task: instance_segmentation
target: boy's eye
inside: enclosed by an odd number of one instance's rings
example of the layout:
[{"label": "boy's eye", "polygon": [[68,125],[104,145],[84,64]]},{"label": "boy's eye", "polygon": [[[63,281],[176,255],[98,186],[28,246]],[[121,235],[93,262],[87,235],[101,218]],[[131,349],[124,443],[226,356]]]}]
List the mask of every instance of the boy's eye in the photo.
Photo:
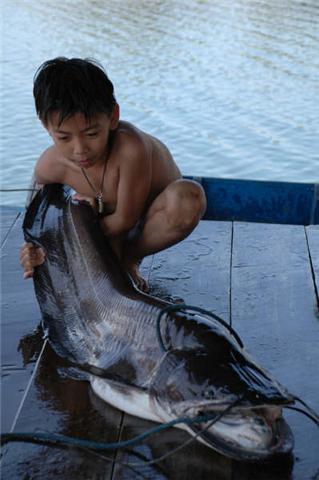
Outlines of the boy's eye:
[{"label": "boy's eye", "polygon": [[98,132],[91,132],[87,134],[89,138],[90,137],[96,137],[98,134]]},{"label": "boy's eye", "polygon": [[63,140],[61,141],[66,140],[69,138],[66,136],[60,136],[59,135],[58,140]]}]

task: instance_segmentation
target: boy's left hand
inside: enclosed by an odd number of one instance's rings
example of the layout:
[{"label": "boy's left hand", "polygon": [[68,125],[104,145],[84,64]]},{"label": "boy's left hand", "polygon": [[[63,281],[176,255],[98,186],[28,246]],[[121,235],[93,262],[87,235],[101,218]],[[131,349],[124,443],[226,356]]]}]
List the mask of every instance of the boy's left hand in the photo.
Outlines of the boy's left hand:
[{"label": "boy's left hand", "polygon": [[23,276],[24,279],[31,278],[34,272],[34,268],[40,265],[44,262],[45,258],[45,254],[42,248],[34,246],[31,242],[27,243],[25,242],[22,246],[20,250],[20,263],[24,271]]}]

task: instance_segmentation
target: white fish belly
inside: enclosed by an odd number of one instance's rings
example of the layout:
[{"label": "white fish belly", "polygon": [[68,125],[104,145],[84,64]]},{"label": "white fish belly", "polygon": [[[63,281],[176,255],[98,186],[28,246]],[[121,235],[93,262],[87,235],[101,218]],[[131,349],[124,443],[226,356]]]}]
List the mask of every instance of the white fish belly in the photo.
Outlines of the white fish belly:
[{"label": "white fish belly", "polygon": [[151,401],[150,397],[148,393],[140,389],[110,381],[96,376],[90,376],[90,383],[93,390],[96,395],[106,402],[119,409],[131,415],[157,422],[163,422],[163,420],[154,410],[154,406]]}]

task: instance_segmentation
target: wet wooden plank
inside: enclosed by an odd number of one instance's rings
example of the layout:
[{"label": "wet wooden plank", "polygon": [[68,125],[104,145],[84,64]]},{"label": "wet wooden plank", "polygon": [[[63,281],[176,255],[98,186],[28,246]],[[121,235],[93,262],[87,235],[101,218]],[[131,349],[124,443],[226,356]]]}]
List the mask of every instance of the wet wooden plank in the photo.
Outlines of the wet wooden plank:
[{"label": "wet wooden plank", "polygon": [[[94,395],[87,381],[71,379],[66,373],[67,364],[52,351],[47,344],[34,380],[31,386],[14,431],[28,432],[39,431],[59,433],[89,440],[111,442],[118,440],[121,412],[111,407]],[[3,478],[11,478],[16,479],[29,478],[35,480],[44,478],[66,480],[107,479],[111,477],[113,452],[109,453],[110,461],[85,449],[61,448],[33,444],[13,443],[5,447],[2,468]],[[28,350],[28,345],[24,344],[23,348]]]},{"label": "wet wooden plank", "polygon": [[[303,227],[250,225],[246,228],[236,224],[233,269],[232,313],[229,304],[231,224],[221,225],[217,222],[202,222],[194,238],[190,237],[188,246],[181,244],[144,261],[143,272],[147,277],[149,268],[154,269],[150,276],[152,292],[174,299],[183,297],[185,301],[210,308],[226,319],[232,314],[233,321],[251,352],[293,391],[301,389],[311,405],[317,408],[318,388],[316,381],[306,382],[308,374],[315,379],[318,357],[313,358],[313,348],[308,336],[317,343],[313,321],[315,314],[314,291]],[[117,438],[122,414],[93,396],[87,382],[68,380],[63,374],[63,363],[47,348],[34,383],[31,387],[17,424],[16,430],[44,429],[99,440],[113,440]],[[284,480],[290,478],[307,480],[315,475],[313,450],[318,446],[318,433],[308,420],[293,413],[286,415],[293,427],[297,443],[294,465],[253,466],[232,462],[195,442],[158,465],[132,468],[116,465],[113,478],[162,478],[256,480]],[[102,458],[83,452],[28,445],[12,444],[7,450],[3,465],[4,478],[75,478],[106,479],[112,476],[112,465]],[[175,448],[191,437],[176,429],[172,429],[164,434],[160,434],[125,455],[119,454],[116,460],[135,462],[150,460]],[[129,438],[155,424],[125,415],[120,438]],[[36,356],[40,345],[31,333],[25,336],[21,345],[21,353],[26,363]],[[18,268],[12,278],[11,287],[15,285],[14,281],[21,273]],[[300,374],[304,368],[304,377],[306,384],[300,384]],[[211,237],[210,249],[204,246]],[[220,234],[220,243],[215,242]],[[207,293],[201,295],[200,288]],[[203,242],[202,235],[207,235]]]},{"label": "wet wooden plank", "polygon": [[[204,480],[212,478],[215,480],[230,480],[231,476],[231,464],[230,460],[195,441],[178,451],[174,452],[174,450],[190,440],[190,435],[176,428],[172,428],[153,436],[141,444],[133,447],[129,451],[119,451],[116,460],[119,462],[131,463],[130,467],[119,464],[115,464],[114,474],[112,478],[117,480],[128,479],[189,480]],[[154,423],[139,419],[125,414],[124,421],[121,432],[121,440],[129,439],[143,432],[149,428],[154,427]],[[151,465],[143,464],[143,462],[151,462],[165,454],[168,454],[167,458]]]},{"label": "wet wooden plank", "polygon": [[[71,380],[64,372],[67,365],[47,345],[45,349],[33,382],[28,385],[35,363],[43,344],[42,333],[34,330],[41,317],[34,294],[32,281],[23,281],[17,254],[22,243],[21,218],[12,231],[4,250],[3,278],[2,355],[4,377],[1,391],[3,396],[2,409],[3,416],[2,431],[9,431],[27,386],[30,387],[18,417],[14,431],[37,431],[54,432],[99,441],[113,442],[118,439],[122,413],[103,402],[92,392],[87,381]],[[114,453],[108,454],[111,461],[89,452],[76,449],[62,449],[22,443],[11,444],[5,447],[3,452],[2,471],[4,478],[61,479],[109,479],[113,468],[112,461]]]},{"label": "wet wooden plank", "polygon": [[[317,296],[318,297],[319,293],[319,225],[312,225],[307,227],[306,226],[306,231],[308,242],[309,253],[311,260],[313,270],[314,280],[316,286]],[[319,305],[319,298],[316,299],[318,300],[318,307]]]},{"label": "wet wooden plank", "polygon": [[[189,237],[179,244],[154,256],[151,266],[150,279],[151,294],[175,301],[182,300],[186,303],[213,310],[217,314],[229,321],[230,311],[230,268],[232,233],[232,224],[228,222],[209,222],[203,221]],[[130,478],[174,479],[179,480],[213,478],[217,480],[229,480],[231,473],[231,461],[195,441],[189,445],[159,463],[153,465],[135,466],[134,469],[117,464],[112,478],[116,480]],[[134,463],[151,461],[164,454],[169,453],[191,438],[188,434],[175,427],[151,438],[138,447],[134,447],[130,454],[122,451],[118,452],[117,460],[123,462]],[[156,424],[138,419],[125,414],[121,434],[121,439],[131,438]]]},{"label": "wet wooden plank", "polygon": [[[2,431],[9,431],[26,387],[29,387],[14,430],[25,432],[39,431],[52,432],[98,441],[113,442],[118,440],[120,426],[123,414],[98,398],[92,391],[87,381],[69,379],[68,364],[56,355],[48,345],[45,348],[33,381],[28,385],[33,368],[43,344],[42,331],[28,328],[26,317],[38,320],[32,326],[37,325],[40,315],[34,294],[32,281],[23,281],[17,255],[22,241],[21,220],[9,239],[6,254],[6,274],[10,276],[2,296],[7,312],[4,323],[6,349],[4,353],[6,378],[4,379],[2,391],[8,401],[3,403],[2,410],[6,422],[2,425]],[[76,479],[108,479],[112,475],[114,451],[107,454],[109,458],[78,449],[60,449],[44,446],[20,443],[11,443],[3,449],[2,473],[4,478],[61,479],[69,480]],[[18,370],[19,376],[7,373],[13,365]],[[144,267],[144,273],[148,276],[147,261]],[[28,299],[27,303],[22,301],[21,297]]]},{"label": "wet wooden plank", "polygon": [[0,206],[0,243],[1,247],[3,246],[10,231],[13,226],[14,226],[15,222],[21,213],[21,209],[13,207],[8,207]]},{"label": "wet wooden plank", "polygon": [[[40,323],[40,313],[35,298],[32,282],[23,280],[22,275],[22,270],[19,263],[19,250],[23,241],[22,227],[22,214],[14,224],[1,251],[1,260],[2,264],[1,273],[2,299],[1,332],[1,353],[2,375],[1,402],[2,401],[1,418],[3,431],[10,429],[19,404],[33,369],[36,356],[32,357],[30,363],[25,365],[23,355],[18,351],[21,338],[29,334]],[[12,211],[3,209],[7,213],[6,218],[12,220]]]},{"label": "wet wooden plank", "polygon": [[230,316],[230,266],[231,256],[232,222],[224,222],[202,221],[191,235],[182,242],[166,250],[155,255],[151,269],[150,278],[151,293],[160,297],[175,301],[182,300],[186,303],[211,310],[228,321]]},{"label": "wet wooden plank", "polygon": [[[319,361],[319,324],[316,312],[316,299],[311,271],[304,226],[299,226],[234,223],[234,234],[232,272],[232,324],[242,337],[245,344],[253,356],[293,393],[301,397],[318,411],[319,401],[318,367]],[[307,418],[295,412],[286,411],[285,416],[292,428],[295,438],[294,463],[291,474],[295,480],[311,480],[318,472],[319,431]],[[232,480],[251,478],[245,466],[235,464]],[[287,471],[268,478],[291,478]]]}]

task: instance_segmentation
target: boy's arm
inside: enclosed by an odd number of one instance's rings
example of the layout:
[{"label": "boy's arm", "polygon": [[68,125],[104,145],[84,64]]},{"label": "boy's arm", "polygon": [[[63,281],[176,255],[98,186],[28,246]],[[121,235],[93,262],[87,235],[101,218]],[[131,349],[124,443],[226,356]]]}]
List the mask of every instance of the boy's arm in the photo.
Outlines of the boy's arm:
[{"label": "boy's arm", "polygon": [[[63,175],[64,173],[64,168],[57,161],[53,146],[51,147],[42,154],[37,162],[32,180],[35,187],[38,188],[42,186],[42,184],[53,183],[63,183],[64,179]],[[23,274],[23,278],[26,279],[33,276],[34,268],[42,264],[45,259],[45,252],[40,248],[36,247],[31,243],[24,243],[20,250],[20,263],[24,271]],[[33,197],[32,193],[27,200],[27,207]]]},{"label": "boy's arm", "polygon": [[64,183],[65,171],[65,167],[59,159],[54,147],[51,147],[45,150],[38,160],[36,164],[34,174],[36,182],[40,184],[59,183]]},{"label": "boy's arm", "polygon": [[136,145],[128,151],[128,146],[123,154],[120,161],[119,182],[116,208],[115,212],[103,218],[100,223],[103,231],[107,237],[112,237],[117,236],[131,229],[142,216],[145,210],[146,202],[150,192],[152,175],[151,166],[151,159],[144,145]]}]

